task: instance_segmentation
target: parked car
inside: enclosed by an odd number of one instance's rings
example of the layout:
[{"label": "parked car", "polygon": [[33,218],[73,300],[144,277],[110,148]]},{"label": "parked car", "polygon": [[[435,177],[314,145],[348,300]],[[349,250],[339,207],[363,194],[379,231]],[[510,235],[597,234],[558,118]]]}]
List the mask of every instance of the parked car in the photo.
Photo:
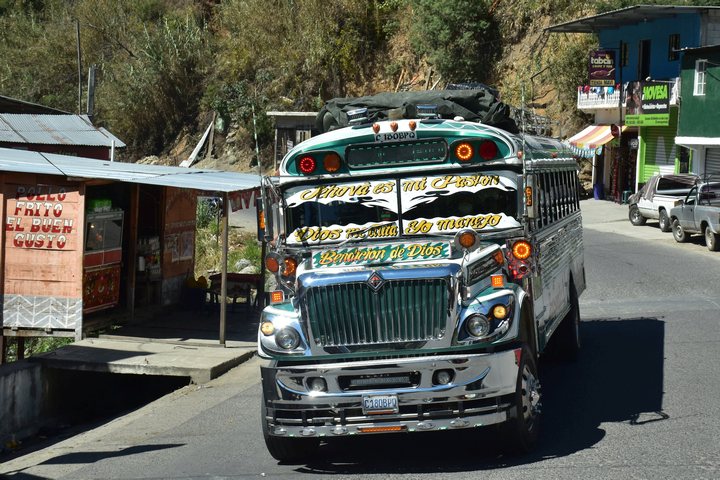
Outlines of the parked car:
[{"label": "parked car", "polygon": [[687,195],[682,204],[671,209],[670,213],[673,235],[677,242],[686,242],[691,234],[704,234],[707,248],[712,251],[717,251],[720,247],[719,237],[720,231],[720,181],[710,183],[701,183],[693,187]]},{"label": "parked car", "polygon": [[680,174],[668,175],[658,174],[651,177],[643,187],[629,198],[629,219],[634,226],[644,225],[648,219],[658,219],[661,231],[668,232],[672,229],[669,215],[670,209],[679,204],[681,199],[685,198],[689,191],[699,180],[698,175],[688,174]]}]

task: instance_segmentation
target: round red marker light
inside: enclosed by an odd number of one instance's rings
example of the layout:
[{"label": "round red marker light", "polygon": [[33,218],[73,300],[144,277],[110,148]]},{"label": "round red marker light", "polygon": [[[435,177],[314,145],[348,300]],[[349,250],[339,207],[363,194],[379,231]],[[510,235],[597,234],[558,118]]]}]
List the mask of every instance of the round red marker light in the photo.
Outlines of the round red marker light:
[{"label": "round red marker light", "polygon": [[480,144],[479,150],[479,154],[482,159],[486,160],[490,160],[496,158],[498,151],[497,145],[493,141],[487,140]]},{"label": "round red marker light", "polygon": [[305,156],[300,158],[298,162],[298,168],[300,172],[306,175],[310,174],[314,172],[316,168],[316,163],[315,159],[309,156]]}]

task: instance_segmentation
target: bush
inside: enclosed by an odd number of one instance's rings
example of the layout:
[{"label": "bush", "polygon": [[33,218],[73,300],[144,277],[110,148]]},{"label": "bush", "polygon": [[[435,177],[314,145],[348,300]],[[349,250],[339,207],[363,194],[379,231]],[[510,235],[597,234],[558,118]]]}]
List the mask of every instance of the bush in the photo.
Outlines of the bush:
[{"label": "bush", "polygon": [[494,61],[499,57],[501,48],[497,26],[489,11],[487,2],[482,0],[447,0],[440,2],[433,0],[416,0],[413,13],[415,18],[411,32],[413,44],[417,46],[419,54],[427,56],[428,60],[442,76],[444,81],[450,82],[475,81],[486,82],[491,74]]}]

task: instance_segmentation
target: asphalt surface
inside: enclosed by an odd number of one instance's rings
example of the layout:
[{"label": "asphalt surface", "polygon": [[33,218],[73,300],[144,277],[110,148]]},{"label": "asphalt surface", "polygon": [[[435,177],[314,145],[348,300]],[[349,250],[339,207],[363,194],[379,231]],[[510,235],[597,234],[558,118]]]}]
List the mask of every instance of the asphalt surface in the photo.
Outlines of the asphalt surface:
[{"label": "asphalt surface", "polygon": [[543,421],[539,448],[532,454],[518,457],[503,454],[490,430],[347,438],[321,446],[320,455],[306,464],[279,464],[266,453],[260,430],[259,360],[255,358],[207,384],[182,388],[136,411],[64,439],[55,437],[31,453],[20,452],[0,465],[0,475],[21,479],[288,478],[369,478],[604,479],[720,479],[720,275],[720,252],[708,252],[700,238],[687,244],[676,244],[669,233],[660,233],[656,223],[634,228],[627,220],[627,207],[607,202],[588,200],[582,202],[585,230],[586,265],[588,288],[581,297],[583,351],[577,364],[563,364],[544,358],[540,364],[543,393]]}]

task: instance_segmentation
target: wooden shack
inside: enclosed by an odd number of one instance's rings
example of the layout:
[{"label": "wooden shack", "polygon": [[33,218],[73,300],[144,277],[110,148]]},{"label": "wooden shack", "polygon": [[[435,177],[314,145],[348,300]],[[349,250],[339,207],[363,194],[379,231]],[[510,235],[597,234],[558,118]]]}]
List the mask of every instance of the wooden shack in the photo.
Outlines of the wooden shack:
[{"label": "wooden shack", "polygon": [[136,309],[152,305],[167,305],[179,302],[184,282],[194,271],[196,204],[198,195],[224,196],[228,205],[227,193],[253,191],[259,187],[258,175],[185,168],[107,162],[75,157],[0,148],[0,203],[5,224],[0,252],[0,297],[2,301],[2,337],[65,336],[80,338],[91,328],[98,328],[90,322],[98,312],[119,309],[130,314]]}]

